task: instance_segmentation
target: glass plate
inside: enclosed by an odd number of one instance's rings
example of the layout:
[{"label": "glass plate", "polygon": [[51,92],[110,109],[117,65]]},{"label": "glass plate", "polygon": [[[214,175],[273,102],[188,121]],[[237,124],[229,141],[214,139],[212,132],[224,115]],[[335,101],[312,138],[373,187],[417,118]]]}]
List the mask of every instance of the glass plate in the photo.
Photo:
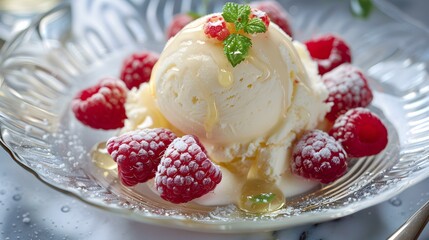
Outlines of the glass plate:
[{"label": "glass plate", "polygon": [[[160,51],[165,43],[164,30],[175,12],[201,11],[205,8],[201,1],[146,0],[122,1],[97,0],[93,1],[75,1],[72,6],[65,4],[43,15],[27,29],[18,35],[3,48],[0,63],[1,79],[0,98],[1,142],[19,164],[26,168],[42,181],[59,190],[73,195],[90,204],[143,222],[207,232],[247,232],[276,229],[329,220],[350,214],[388,199],[414,184],[429,176],[429,81],[426,67],[429,60],[429,35],[426,31],[389,17],[378,8],[374,9],[369,19],[353,18],[348,9],[349,1],[331,0],[320,1],[300,0],[281,1],[291,14],[296,39],[301,40],[326,32],[335,32],[344,37],[351,45],[355,64],[363,69],[369,76],[375,97],[371,108],[380,114],[387,124],[390,135],[388,148],[377,156],[353,160],[348,173],[344,177],[333,183],[313,192],[287,199],[287,205],[278,211],[263,215],[245,214],[232,205],[213,207],[199,207],[192,204],[175,205],[157,201],[154,196],[142,196],[118,183],[114,167],[91,163],[90,150],[97,143],[115,135],[117,131],[103,131],[86,128],[76,121],[70,110],[69,102],[78,90],[95,83],[100,77],[108,75],[118,76],[123,58],[133,52],[144,49]],[[220,11],[223,1],[212,1],[207,4],[208,12]],[[381,1],[376,1],[378,6],[387,6]]]}]

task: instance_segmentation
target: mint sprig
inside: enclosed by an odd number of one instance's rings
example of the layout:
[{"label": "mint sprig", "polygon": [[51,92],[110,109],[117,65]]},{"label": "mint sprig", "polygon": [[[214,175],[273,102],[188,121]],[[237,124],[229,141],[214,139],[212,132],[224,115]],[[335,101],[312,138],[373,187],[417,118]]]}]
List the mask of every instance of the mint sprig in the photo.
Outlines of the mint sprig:
[{"label": "mint sprig", "polygon": [[235,28],[235,32],[231,33],[223,42],[224,46],[224,52],[227,58],[232,65],[234,67],[243,61],[246,57],[252,45],[251,39],[241,34],[240,30],[245,33],[249,34],[262,33],[267,31],[266,27],[262,20],[258,18],[249,19],[251,9],[249,5],[238,4],[236,3],[229,2],[224,5],[222,15],[226,22],[234,24]]},{"label": "mint sprig", "polygon": [[227,57],[227,58],[232,65],[234,67],[244,60],[245,56],[247,56],[249,50],[252,45],[251,39],[245,36],[238,34],[230,34],[224,41],[224,52]]},{"label": "mint sprig", "polygon": [[363,18],[368,18],[372,10],[373,6],[372,0],[351,0],[350,3],[350,7],[351,11],[353,14],[355,16]]},{"label": "mint sprig", "polygon": [[226,22],[229,22],[234,23],[238,16],[239,9],[238,11],[239,6],[238,4],[229,2],[224,5],[222,15]]},{"label": "mint sprig", "polygon": [[261,19],[257,18],[252,18],[247,24],[244,29],[245,32],[248,33],[252,34],[255,33],[262,33],[266,31],[266,27],[264,23]]}]

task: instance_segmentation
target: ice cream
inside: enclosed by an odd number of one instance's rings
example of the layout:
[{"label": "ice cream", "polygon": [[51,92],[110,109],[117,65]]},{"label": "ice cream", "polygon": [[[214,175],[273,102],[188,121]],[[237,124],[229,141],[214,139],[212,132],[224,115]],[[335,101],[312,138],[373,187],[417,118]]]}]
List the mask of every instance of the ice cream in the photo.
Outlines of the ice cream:
[{"label": "ice cream", "polygon": [[[230,194],[237,194],[237,189],[249,179],[262,179],[272,182],[287,196],[304,192],[313,187],[314,183],[291,174],[289,167],[290,149],[294,140],[306,130],[316,128],[323,119],[330,107],[324,102],[327,97],[327,92],[317,73],[317,66],[311,59],[304,45],[291,39],[274,24],[270,24],[268,30],[262,34],[249,35],[252,41],[252,47],[246,59],[235,67],[230,64],[225,56],[221,43],[207,38],[202,29],[207,17],[202,17],[189,24],[174,37],[169,40],[152,72],[150,83],[130,92],[126,106],[128,119],[124,131],[145,127],[164,127],[172,129],[179,135],[183,133],[196,135],[204,144],[212,161],[216,162],[228,176],[217,186],[214,192],[196,200],[203,204],[226,204],[225,199],[216,196]],[[234,202],[235,197],[227,201]]]}]

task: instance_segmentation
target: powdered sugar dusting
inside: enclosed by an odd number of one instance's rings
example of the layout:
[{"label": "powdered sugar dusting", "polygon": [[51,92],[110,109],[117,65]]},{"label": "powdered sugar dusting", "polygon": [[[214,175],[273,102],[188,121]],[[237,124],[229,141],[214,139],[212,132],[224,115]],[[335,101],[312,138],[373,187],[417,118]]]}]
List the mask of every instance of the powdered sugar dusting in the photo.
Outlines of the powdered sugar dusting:
[{"label": "powdered sugar dusting", "polygon": [[297,143],[293,150],[293,155],[292,170],[297,174],[306,178],[317,180],[323,183],[328,183],[335,180],[344,174],[347,168],[346,159],[346,154],[340,143],[326,133],[319,130],[314,130],[304,135]]},{"label": "powdered sugar dusting", "polygon": [[215,165],[211,162],[197,139],[191,135],[186,135],[180,138],[176,138],[169,146],[160,162],[155,178],[156,188],[161,197],[166,200],[175,203],[187,202],[195,198],[197,198],[213,190],[216,185],[221,181],[222,175],[219,167]]},{"label": "powdered sugar dusting", "polygon": [[335,120],[340,115],[346,112],[347,110],[358,107],[365,107],[369,105],[373,98],[372,92],[363,73],[358,69],[349,64],[344,64],[325,74],[322,79],[329,92],[327,102],[332,102],[333,106],[327,116],[331,120]]}]

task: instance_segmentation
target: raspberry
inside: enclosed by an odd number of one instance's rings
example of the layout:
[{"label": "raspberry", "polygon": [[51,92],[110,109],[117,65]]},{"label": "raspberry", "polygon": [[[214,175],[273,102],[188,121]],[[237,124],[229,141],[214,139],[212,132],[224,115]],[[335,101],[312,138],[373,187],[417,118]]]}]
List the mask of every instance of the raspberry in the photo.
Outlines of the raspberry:
[{"label": "raspberry", "polygon": [[102,79],[95,85],[78,92],[71,103],[72,110],[75,116],[79,121],[88,126],[97,129],[104,129],[106,130],[119,128],[124,126],[124,121],[126,118],[125,106],[124,106],[128,91],[124,83],[118,79],[109,78]]},{"label": "raspberry", "polygon": [[261,20],[265,25],[268,30],[270,19],[266,12],[264,12],[256,8],[252,8],[251,10],[250,19],[255,18],[255,17],[261,19]]},{"label": "raspberry", "polygon": [[165,152],[158,167],[155,180],[156,188],[162,198],[173,203],[183,203],[199,197],[213,190],[222,179],[222,175],[218,166],[212,163],[208,157],[205,149],[196,137],[191,135],[186,135],[182,137],[175,139],[170,145]]},{"label": "raspberry", "polygon": [[209,17],[203,27],[204,31],[204,32],[208,37],[216,39],[220,41],[222,41],[226,39],[230,34],[229,30],[228,30],[226,22],[222,16],[218,15],[214,15],[210,17]]},{"label": "raspberry", "polygon": [[349,47],[344,40],[337,36],[331,34],[327,34],[319,37],[311,39],[305,42],[308,50],[313,60],[317,62],[320,76],[340,65],[343,63],[351,63],[351,52]]},{"label": "raspberry", "polygon": [[124,81],[128,89],[132,89],[134,87],[139,87],[141,83],[148,82],[150,78],[152,70],[159,57],[157,54],[150,52],[135,53],[131,55],[125,59],[122,67],[121,72],[120,78]]},{"label": "raspberry", "polygon": [[118,175],[124,185],[131,186],[144,182],[154,177],[162,155],[167,147],[176,137],[174,133],[166,129],[158,128],[153,129],[148,129],[138,130],[126,133],[120,136],[109,139],[106,145],[108,153],[112,156],[113,160],[118,163]]},{"label": "raspberry", "polygon": [[343,175],[344,175],[347,169],[347,155],[340,143],[323,131],[318,130],[314,130],[309,132],[302,137],[294,147],[293,152],[292,172],[305,178],[316,180],[322,183],[326,184],[334,181]]},{"label": "raspberry", "polygon": [[334,103],[330,111],[326,116],[328,120],[334,121],[340,115],[346,112],[347,110],[358,107],[365,107],[369,105],[373,98],[373,94],[363,73],[357,68],[349,64],[343,64],[322,76],[322,80],[327,88],[329,93],[329,95],[326,102]]},{"label": "raspberry", "polygon": [[330,135],[332,136],[340,142],[350,157],[363,157],[377,154],[383,150],[386,146],[388,141],[388,133],[385,126],[378,116],[373,113],[369,110],[364,108],[356,108],[348,111],[345,114],[340,116],[335,122],[333,127],[330,131]]},{"label": "raspberry", "polygon": [[168,39],[174,36],[185,26],[189,23],[196,19],[196,18],[192,16],[189,14],[178,14],[174,16],[173,19],[167,28],[166,34]]},{"label": "raspberry", "polygon": [[274,1],[259,1],[251,4],[252,7],[258,9],[263,12],[265,12],[268,16],[270,21],[276,24],[287,34],[292,37],[293,34],[292,31],[289,18],[287,12],[281,5]]}]

